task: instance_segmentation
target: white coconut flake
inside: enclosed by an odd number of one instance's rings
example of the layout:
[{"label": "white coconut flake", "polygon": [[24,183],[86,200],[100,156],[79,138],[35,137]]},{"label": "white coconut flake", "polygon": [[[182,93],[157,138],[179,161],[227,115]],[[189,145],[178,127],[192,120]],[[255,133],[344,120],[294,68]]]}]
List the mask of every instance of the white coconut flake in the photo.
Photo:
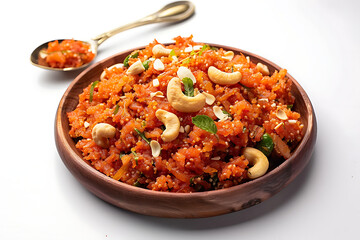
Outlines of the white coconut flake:
[{"label": "white coconut flake", "polygon": [[196,79],[192,72],[191,71],[191,70],[186,67],[182,66],[180,66],[177,72],[178,77],[182,80],[182,79],[186,77],[190,78],[193,82],[194,85],[196,83]]},{"label": "white coconut flake", "polygon": [[276,130],[284,124],[282,121],[281,123],[280,123],[276,126],[275,126],[274,130]]},{"label": "white coconut flake", "polygon": [[250,62],[250,57],[248,56],[247,55],[246,59],[249,64]]},{"label": "white coconut flake", "polygon": [[154,82],[152,82],[154,87],[158,87],[160,84],[159,85],[159,80],[157,78],[152,81]]},{"label": "white coconut flake", "polygon": [[86,121],[84,123],[84,127],[87,128],[91,125]]},{"label": "white coconut flake", "polygon": [[293,119],[289,119],[288,122],[292,124],[298,123],[297,122],[297,120]]},{"label": "white coconut flake", "polygon": [[162,92],[160,91],[156,91],[158,92],[151,92],[150,95],[152,97],[159,97],[164,98],[164,96]]},{"label": "white coconut flake", "polygon": [[178,58],[176,56],[172,56],[172,62],[178,62]]},{"label": "white coconut flake", "polygon": [[157,59],[155,60],[153,65],[155,70],[159,71],[163,71],[165,68],[165,67],[161,60],[159,59]]},{"label": "white coconut flake", "polygon": [[186,53],[192,52],[193,51],[193,47],[191,46],[189,46],[185,48],[184,51]]},{"label": "white coconut flake", "polygon": [[152,156],[154,157],[158,157],[160,155],[161,151],[161,145],[156,140],[152,140],[150,143],[151,150],[152,152]]},{"label": "white coconut flake", "polygon": [[218,106],[214,106],[213,109],[213,111],[215,115],[220,121],[224,121],[228,119],[229,118],[228,114],[223,113],[222,108]]},{"label": "white coconut flake", "polygon": [[215,102],[216,99],[214,95],[213,97],[213,95],[206,92],[202,92],[202,94],[204,94],[206,98],[206,104],[211,105]]},{"label": "white coconut flake", "polygon": [[287,120],[288,118],[285,112],[281,109],[279,109],[276,114],[277,118],[281,119],[282,120]]},{"label": "white coconut flake", "polygon": [[197,51],[201,50],[203,46],[201,45],[195,45],[194,47],[193,45],[193,50],[196,51]]},{"label": "white coconut flake", "polygon": [[237,68],[242,68],[243,66],[243,64],[234,64],[233,66]]},{"label": "white coconut flake", "polygon": [[46,52],[42,51],[39,52],[39,57],[42,58],[46,58],[48,54]]},{"label": "white coconut flake", "polygon": [[211,160],[217,161],[221,159],[221,157],[220,156],[216,156],[216,157],[211,158]]}]

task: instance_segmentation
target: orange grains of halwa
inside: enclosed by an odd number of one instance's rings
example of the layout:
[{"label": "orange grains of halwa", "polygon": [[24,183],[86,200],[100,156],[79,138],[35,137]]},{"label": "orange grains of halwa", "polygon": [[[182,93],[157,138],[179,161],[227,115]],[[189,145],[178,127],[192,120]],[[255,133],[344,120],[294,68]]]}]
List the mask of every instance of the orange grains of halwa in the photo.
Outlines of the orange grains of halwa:
[{"label": "orange grains of halwa", "polygon": [[54,68],[60,68],[79,67],[92,61],[95,55],[91,50],[90,44],[85,42],[72,39],[67,39],[60,42],[58,40],[48,43],[48,47],[46,49],[42,49],[39,54],[39,64],[47,66]]},{"label": "orange grains of halwa", "polygon": [[[269,73],[266,65],[258,65],[242,54],[194,42],[192,37],[179,37],[174,38],[175,43],[165,46],[155,40],[143,49],[132,52],[123,62],[105,69],[98,81],[89,84],[79,96],[79,103],[75,110],[67,114],[70,124],[70,136],[77,140],[76,146],[82,153],[85,161],[89,161],[94,168],[114,179],[135,186],[158,191],[179,192],[192,192],[213,190],[231,187],[250,180],[256,164],[260,164],[264,173],[279,164],[279,159],[286,160],[303,137],[303,126],[299,114],[292,109],[295,100],[290,91],[292,83],[286,76],[286,69]],[[245,148],[255,148],[255,154],[247,158],[243,154]],[[106,144],[97,145],[94,138]],[[108,128],[99,130],[99,124]],[[195,106],[192,110],[187,105]]]}]

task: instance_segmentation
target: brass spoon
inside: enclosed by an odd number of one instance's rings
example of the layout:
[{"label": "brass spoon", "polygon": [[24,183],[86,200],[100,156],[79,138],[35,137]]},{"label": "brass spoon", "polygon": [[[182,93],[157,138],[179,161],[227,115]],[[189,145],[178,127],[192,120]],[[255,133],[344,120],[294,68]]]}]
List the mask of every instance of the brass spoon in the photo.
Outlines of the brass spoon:
[{"label": "brass spoon", "polygon": [[[158,11],[139,20],[125,25],[104,33],[93,38],[89,41],[82,41],[90,44],[91,50],[95,55],[94,60],[97,54],[97,50],[99,45],[109,38],[117,34],[126,30],[141,26],[154,23],[166,22],[170,23],[184,20],[188,18],[193,14],[195,10],[195,6],[191,2],[187,1],[179,1],[168,4]],[[76,70],[87,67],[91,62],[90,62],[79,67],[57,68],[54,68],[42,65],[38,61],[39,57],[39,53],[42,49],[47,48],[49,42],[56,41],[54,40],[44,43],[38,47],[32,52],[30,60],[32,64],[38,67],[49,70],[64,71],[71,71]],[[59,39],[59,43],[60,42],[65,39]]]}]

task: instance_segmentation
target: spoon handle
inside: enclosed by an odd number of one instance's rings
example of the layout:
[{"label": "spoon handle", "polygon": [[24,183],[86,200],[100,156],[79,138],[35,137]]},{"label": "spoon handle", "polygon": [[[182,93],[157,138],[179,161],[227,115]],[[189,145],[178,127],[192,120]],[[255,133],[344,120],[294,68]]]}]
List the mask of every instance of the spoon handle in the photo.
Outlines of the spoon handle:
[{"label": "spoon handle", "polygon": [[111,37],[117,34],[126,30],[145,25],[154,23],[167,22],[171,23],[172,22],[176,22],[184,20],[188,18],[193,14],[195,10],[195,6],[191,2],[187,1],[179,1],[168,4],[158,11],[152,14],[140,19],[136,21],[125,25],[109,31],[99,35],[92,39],[96,42],[98,46],[106,40]]}]

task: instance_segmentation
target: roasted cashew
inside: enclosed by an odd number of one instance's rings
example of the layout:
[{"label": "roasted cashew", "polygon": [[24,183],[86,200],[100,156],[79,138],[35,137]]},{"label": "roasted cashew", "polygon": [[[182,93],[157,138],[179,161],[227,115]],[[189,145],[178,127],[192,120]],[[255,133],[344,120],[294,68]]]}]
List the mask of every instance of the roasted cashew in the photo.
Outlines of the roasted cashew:
[{"label": "roasted cashew", "polygon": [[266,76],[270,75],[270,74],[269,70],[267,66],[261,63],[258,63],[256,66],[256,67],[262,75]]},{"label": "roasted cashew", "polygon": [[224,72],[216,68],[217,67],[210,66],[208,69],[208,74],[211,81],[217,84],[224,85],[230,85],[238,83],[241,79],[242,76],[240,72],[234,72],[230,73]]},{"label": "roasted cashew", "polygon": [[115,136],[116,130],[112,125],[105,123],[97,123],[92,130],[92,137],[95,142],[95,144],[99,146],[104,148],[108,148],[109,146],[109,138],[111,138]]},{"label": "roasted cashew", "polygon": [[162,44],[158,44],[156,45],[152,48],[152,52],[154,56],[154,57],[159,58],[163,56],[169,56],[170,53],[172,49],[168,49],[161,45]]},{"label": "roasted cashew", "polygon": [[132,75],[136,75],[141,73],[146,70],[145,69],[141,61],[139,60],[137,61],[130,66],[127,71],[127,74]]},{"label": "roasted cashew", "polygon": [[223,57],[221,58],[231,61],[232,60],[234,56],[234,52],[232,51],[228,51],[226,52],[225,52]]},{"label": "roasted cashew", "polygon": [[259,150],[254,148],[248,147],[246,147],[243,152],[243,154],[245,157],[249,162],[252,167],[248,169],[248,174],[247,174],[250,179],[254,179],[262,176],[267,172],[269,165],[269,163],[267,157]]},{"label": "roasted cashew", "polygon": [[179,133],[180,126],[180,122],[178,118],[175,114],[162,109],[158,109],[155,113],[156,117],[162,122],[164,123],[166,129],[162,133],[161,137],[164,142],[170,142],[177,138],[177,137]]},{"label": "roasted cashew", "polygon": [[186,96],[182,91],[180,78],[175,77],[173,78],[172,78],[168,84],[167,89],[167,98],[172,107],[176,110],[180,112],[196,112],[200,110],[205,106],[206,100],[206,96],[202,94],[201,93],[193,97]]}]

